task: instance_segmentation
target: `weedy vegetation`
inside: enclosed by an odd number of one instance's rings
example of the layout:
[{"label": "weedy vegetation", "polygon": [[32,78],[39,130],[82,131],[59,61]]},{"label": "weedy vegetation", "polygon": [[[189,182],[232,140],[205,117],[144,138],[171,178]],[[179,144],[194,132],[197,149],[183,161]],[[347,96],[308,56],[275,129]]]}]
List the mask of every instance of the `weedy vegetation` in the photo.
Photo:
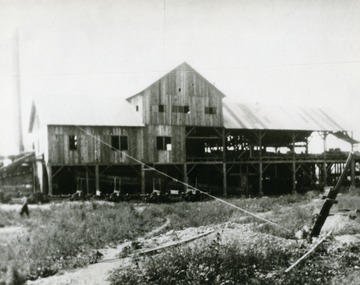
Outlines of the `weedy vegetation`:
[{"label": "weedy vegetation", "polygon": [[342,281],[345,276],[351,276],[351,271],[354,267],[360,265],[359,247],[347,246],[340,249],[331,247],[332,241],[328,242],[320,247],[318,251],[297,267],[288,273],[283,271],[306,252],[306,247],[296,248],[269,244],[265,242],[245,248],[243,244],[236,243],[228,244],[222,244],[220,235],[209,244],[193,247],[180,247],[168,250],[157,256],[141,258],[134,258],[132,267],[115,270],[108,279],[112,285],[145,284],[153,285],[164,284],[192,284],[196,285],[207,284],[221,285],[225,284],[234,285],[239,284],[280,285],[344,284],[346,283],[330,283],[334,280]]},{"label": "weedy vegetation", "polygon": [[[7,226],[19,226],[22,230],[8,239],[0,239],[0,283],[5,280],[9,284],[22,284],[24,280],[53,275],[61,269],[74,268],[97,262],[98,258],[96,250],[110,244],[117,244],[127,240],[135,242],[137,238],[161,225],[169,218],[170,224],[165,231],[224,223],[229,221],[252,224],[254,231],[286,238],[294,238],[293,233],[305,225],[311,225],[314,206],[310,205],[311,194],[305,195],[288,195],[271,198],[243,199],[228,199],[234,204],[249,211],[263,215],[289,229],[290,234],[280,229],[263,223],[217,201],[209,201],[192,203],[182,202],[170,204],[159,204],[141,205],[142,211],[136,210],[138,206],[128,203],[119,203],[79,202],[56,204],[49,207],[32,209],[29,218],[20,217],[18,211],[0,210],[0,224]],[[188,248],[184,247],[168,250],[163,254],[134,263],[143,265],[133,267],[127,270],[118,270],[110,277],[112,284],[198,284],[316,284],[306,280],[316,280],[321,284],[337,274],[339,268],[344,268],[344,264],[357,264],[358,259],[341,250],[342,259],[335,262],[325,262],[321,254],[314,255],[292,273],[288,274],[293,283],[280,279],[276,273],[284,269],[303,254],[307,249],[287,248],[265,243],[257,247],[249,247],[244,250],[243,245],[235,244],[222,244],[219,236],[212,244]],[[318,266],[317,271],[326,273],[314,273],[309,269]],[[333,252],[334,259],[339,252]]]},{"label": "weedy vegetation", "polygon": [[38,209],[32,210],[30,218],[20,218],[18,212],[12,211],[0,211],[1,219],[5,225],[23,225],[26,230],[8,241],[3,241],[0,245],[0,280],[6,276],[14,267],[17,274],[27,279],[35,279],[40,276],[44,277],[52,275],[62,268],[74,268],[96,262],[96,249],[111,243],[119,243],[126,239],[133,239],[149,231],[155,226],[164,222],[162,217],[154,217],[150,220],[146,216],[138,214],[132,205],[126,203],[118,204],[74,203],[65,203],[61,205],[53,205],[50,210],[44,210]]}]

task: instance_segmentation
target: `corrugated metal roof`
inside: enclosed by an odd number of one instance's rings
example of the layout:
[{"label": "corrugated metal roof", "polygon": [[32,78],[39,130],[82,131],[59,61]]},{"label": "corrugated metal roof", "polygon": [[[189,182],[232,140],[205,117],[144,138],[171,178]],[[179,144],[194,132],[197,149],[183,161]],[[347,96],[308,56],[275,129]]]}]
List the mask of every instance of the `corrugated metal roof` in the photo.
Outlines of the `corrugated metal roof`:
[{"label": "corrugated metal roof", "polygon": [[291,130],[324,131],[348,131],[352,128],[335,114],[327,110],[326,112],[320,108],[309,108],[290,106],[270,106],[266,104],[245,104],[231,101],[224,98],[223,105],[224,126],[228,129],[246,129]]},{"label": "corrugated metal roof", "polygon": [[75,96],[73,97],[41,98],[33,101],[36,111],[39,115],[40,124],[53,125],[71,125],[94,126],[129,126],[139,127],[143,126],[140,116],[135,110],[135,107],[133,106],[123,98],[91,98]]}]

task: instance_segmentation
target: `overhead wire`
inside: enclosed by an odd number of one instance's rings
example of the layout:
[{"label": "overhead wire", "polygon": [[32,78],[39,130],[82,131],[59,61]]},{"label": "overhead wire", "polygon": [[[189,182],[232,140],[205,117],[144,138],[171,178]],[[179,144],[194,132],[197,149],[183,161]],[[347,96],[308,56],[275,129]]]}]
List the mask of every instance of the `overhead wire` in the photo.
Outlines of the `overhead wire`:
[{"label": "overhead wire", "polygon": [[[277,227],[289,233],[293,232],[292,231],[277,223],[268,219],[262,217],[242,208],[224,200],[208,193],[175,178],[168,174],[148,165],[140,160],[120,150],[115,150],[121,153],[123,155],[144,166],[149,170],[151,170],[171,179],[174,181],[179,183],[187,187],[200,192],[201,193],[215,200],[227,205],[240,211],[251,216],[257,218],[255,219],[261,220],[267,223]],[[76,126],[76,127],[86,134],[92,137],[99,142],[111,148],[113,147],[108,143],[95,136],[94,135],[83,128],[77,125]]]},{"label": "overhead wire", "polygon": [[[312,66],[341,65],[345,65],[360,64],[360,60],[356,60],[340,61],[331,61],[300,63],[266,64],[247,64],[230,67],[206,67],[198,70],[205,71],[234,71],[246,69],[269,68],[294,67]],[[131,74],[158,74],[166,72],[166,69],[148,70],[141,70],[143,71],[135,70],[131,70],[127,70],[110,72],[111,71],[103,72],[91,72],[65,73],[61,73],[43,74],[45,73],[21,74],[21,75],[16,73],[12,74],[0,74],[0,77],[41,77],[45,76],[49,77],[64,76],[97,76],[108,75]],[[194,71],[188,70],[187,72],[196,72]]]}]

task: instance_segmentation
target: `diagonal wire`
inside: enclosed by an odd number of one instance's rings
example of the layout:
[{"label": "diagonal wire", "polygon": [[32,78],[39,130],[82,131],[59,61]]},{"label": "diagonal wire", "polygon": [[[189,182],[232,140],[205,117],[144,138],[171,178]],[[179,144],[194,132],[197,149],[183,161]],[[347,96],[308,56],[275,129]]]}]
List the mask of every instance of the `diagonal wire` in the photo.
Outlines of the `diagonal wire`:
[{"label": "diagonal wire", "polygon": [[[292,232],[291,230],[286,228],[283,226],[272,221],[262,217],[244,209],[240,208],[240,207],[226,201],[210,194],[190,185],[167,174],[150,166],[130,155],[120,150],[116,150],[119,152],[123,155],[142,165],[148,167],[146,168],[152,170],[181,184],[194,190],[196,190],[205,195],[214,199],[231,207],[241,211],[244,213],[254,217],[265,222],[282,229],[290,233]],[[87,131],[83,128],[79,126],[75,126],[83,132],[92,137],[96,140],[105,145],[111,148],[112,148],[110,144],[93,135],[93,134]]]}]

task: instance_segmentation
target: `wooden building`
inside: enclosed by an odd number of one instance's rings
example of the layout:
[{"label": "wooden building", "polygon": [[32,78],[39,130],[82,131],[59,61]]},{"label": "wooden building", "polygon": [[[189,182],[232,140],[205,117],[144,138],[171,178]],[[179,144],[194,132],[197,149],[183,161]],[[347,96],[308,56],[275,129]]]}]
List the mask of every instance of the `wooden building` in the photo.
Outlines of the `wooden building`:
[{"label": "wooden building", "polygon": [[[93,194],[97,189],[107,193],[117,189],[129,193],[150,193],[154,187],[163,190],[179,186],[173,181],[180,180],[216,194],[235,194],[256,195],[303,191],[314,187],[315,183],[329,184],[334,165],[339,172],[346,159],[346,153],[312,155],[307,153],[308,139],[312,132],[321,132],[326,143],[326,136],[331,133],[355,143],[347,133],[348,128],[321,109],[283,108],[256,105],[252,106],[228,101],[223,93],[185,62],[141,92],[124,100],[120,98],[104,98],[93,100],[78,98],[35,101],[32,106],[29,130],[33,137],[35,157],[39,158],[35,164],[39,190],[52,195],[74,193],[78,188]],[[173,180],[154,172],[151,168],[157,169],[171,176]],[[358,162],[354,161],[353,176]]]}]

